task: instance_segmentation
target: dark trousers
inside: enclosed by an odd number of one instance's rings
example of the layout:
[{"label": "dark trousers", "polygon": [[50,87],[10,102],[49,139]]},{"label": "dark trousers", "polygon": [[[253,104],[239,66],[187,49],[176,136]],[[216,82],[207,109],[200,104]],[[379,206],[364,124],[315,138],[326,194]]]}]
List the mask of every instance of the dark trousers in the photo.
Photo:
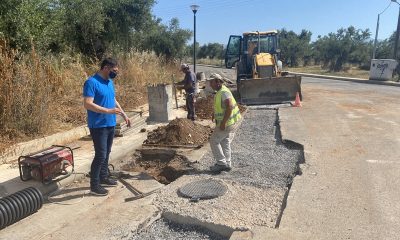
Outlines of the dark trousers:
[{"label": "dark trousers", "polygon": [[90,131],[94,145],[95,155],[91,165],[91,171],[90,175],[91,177],[90,182],[91,188],[98,186],[100,183],[100,179],[104,179],[108,177],[108,163],[114,136],[114,127],[104,127],[102,128],[91,128]]},{"label": "dark trousers", "polygon": [[187,117],[187,119],[190,119],[194,121],[195,119],[195,112],[194,97],[194,93],[192,94],[187,94],[186,97],[186,107],[188,112]]}]

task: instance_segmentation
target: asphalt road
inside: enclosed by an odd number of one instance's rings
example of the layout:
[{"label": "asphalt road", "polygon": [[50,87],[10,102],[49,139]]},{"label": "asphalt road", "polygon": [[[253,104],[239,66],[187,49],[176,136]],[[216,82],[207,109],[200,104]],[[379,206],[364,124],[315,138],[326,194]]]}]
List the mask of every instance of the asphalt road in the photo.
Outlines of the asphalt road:
[{"label": "asphalt road", "polygon": [[303,96],[303,107],[295,110],[282,108],[279,112],[283,138],[292,140],[304,145],[305,155],[305,163],[302,168],[303,175],[296,177],[289,194],[287,207],[284,211],[280,227],[282,231],[289,229],[293,232],[307,233],[312,239],[398,239],[400,226],[400,193],[399,188],[400,158],[400,107],[397,103],[400,95],[400,87],[395,87],[311,78],[304,77],[302,86]]}]

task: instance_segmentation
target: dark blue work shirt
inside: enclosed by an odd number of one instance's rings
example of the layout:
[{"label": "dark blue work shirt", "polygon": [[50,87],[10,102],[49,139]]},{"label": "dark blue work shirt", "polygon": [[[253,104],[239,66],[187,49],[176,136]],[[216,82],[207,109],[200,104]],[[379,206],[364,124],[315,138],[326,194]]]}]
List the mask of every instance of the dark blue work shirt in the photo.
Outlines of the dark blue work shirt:
[{"label": "dark blue work shirt", "polygon": [[183,81],[181,82],[183,82],[186,93],[195,93],[196,75],[191,71],[185,73],[185,77]]},{"label": "dark blue work shirt", "polygon": [[[86,80],[83,89],[83,97],[90,97],[94,98],[94,103],[100,106],[111,109],[116,107],[115,96],[115,92],[113,82],[111,79],[103,79],[99,74],[95,74],[95,75]],[[92,128],[111,127],[116,126],[116,115],[114,114],[97,113],[89,110],[87,110],[88,122],[88,127]]]}]

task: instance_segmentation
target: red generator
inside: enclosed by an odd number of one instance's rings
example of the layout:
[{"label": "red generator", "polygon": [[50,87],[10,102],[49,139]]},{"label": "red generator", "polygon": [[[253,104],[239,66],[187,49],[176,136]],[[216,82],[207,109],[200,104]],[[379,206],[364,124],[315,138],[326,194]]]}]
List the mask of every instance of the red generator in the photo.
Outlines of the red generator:
[{"label": "red generator", "polygon": [[25,156],[20,156],[18,159],[18,163],[19,167],[20,177],[22,181],[27,181],[31,179],[40,181],[44,184],[49,184],[49,183],[58,181],[67,177],[71,175],[74,170],[74,160],[72,148],[65,146],[53,145],[53,146],[32,154]]}]

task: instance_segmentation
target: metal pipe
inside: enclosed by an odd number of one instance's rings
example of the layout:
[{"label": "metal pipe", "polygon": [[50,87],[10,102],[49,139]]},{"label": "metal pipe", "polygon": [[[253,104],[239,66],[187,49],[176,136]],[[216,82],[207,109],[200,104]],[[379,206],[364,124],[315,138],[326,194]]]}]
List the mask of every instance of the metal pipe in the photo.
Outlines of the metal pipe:
[{"label": "metal pipe", "polygon": [[193,56],[194,68],[193,68],[195,75],[196,73],[196,12],[198,11],[193,11],[194,13],[194,45]]},{"label": "metal pipe", "polygon": [[194,35],[193,52],[193,63],[194,67],[193,70],[196,75],[196,14],[199,8],[199,6],[197,5],[192,5],[190,6],[194,14]]}]

